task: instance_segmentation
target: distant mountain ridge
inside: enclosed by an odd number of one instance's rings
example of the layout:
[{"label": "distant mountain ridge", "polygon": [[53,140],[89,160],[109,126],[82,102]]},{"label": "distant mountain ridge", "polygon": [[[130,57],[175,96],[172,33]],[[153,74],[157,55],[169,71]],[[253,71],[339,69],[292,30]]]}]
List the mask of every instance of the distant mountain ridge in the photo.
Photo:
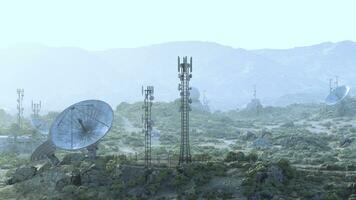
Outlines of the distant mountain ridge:
[{"label": "distant mountain ridge", "polygon": [[2,93],[0,100],[0,107],[4,107],[14,111],[16,107],[16,88],[21,87],[25,89],[25,102],[28,109],[32,99],[37,100],[43,100],[45,109],[52,110],[59,110],[70,104],[83,99],[99,98],[107,101],[115,106],[124,101],[138,101],[142,99],[140,92],[141,85],[154,85],[156,89],[156,101],[168,101],[178,98],[177,56],[193,56],[193,77],[191,81],[192,85],[205,92],[214,109],[233,109],[246,105],[252,97],[253,85],[257,84],[257,94],[263,104],[274,105],[283,105],[299,102],[321,102],[328,91],[328,79],[338,75],[341,84],[345,83],[351,86],[356,86],[356,80],[353,76],[356,66],[356,42],[346,41],[335,43],[329,42],[311,46],[279,50],[270,49],[254,50],[248,50],[220,45],[216,43],[191,41],[193,42],[173,42],[137,48],[130,48],[114,49],[103,51],[87,51],[80,48],[33,46],[0,49],[0,89]]}]

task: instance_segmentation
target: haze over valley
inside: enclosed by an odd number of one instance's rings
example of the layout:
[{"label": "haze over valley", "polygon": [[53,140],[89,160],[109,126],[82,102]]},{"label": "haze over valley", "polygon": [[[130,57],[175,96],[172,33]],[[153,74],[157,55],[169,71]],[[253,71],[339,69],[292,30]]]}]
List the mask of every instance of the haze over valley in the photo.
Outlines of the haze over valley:
[{"label": "haze over valley", "polygon": [[344,41],[335,43],[327,42],[310,46],[287,49],[272,49],[250,50],[225,46],[216,43],[192,41],[188,42],[171,42],[136,48],[121,48],[102,51],[89,51],[72,47],[51,47],[36,45],[19,46],[0,49],[0,88],[2,95],[0,106],[13,114],[16,110],[16,88],[25,88],[25,108],[30,106],[32,100],[41,100],[44,104],[44,110],[60,110],[72,103],[85,99],[104,99],[114,106],[124,101],[133,102],[141,100],[141,85],[154,85],[156,90],[156,101],[170,101],[178,98],[177,56],[193,56],[193,77],[191,84],[205,94],[208,99],[213,110],[224,110],[244,107],[252,99],[253,85],[257,84],[257,95],[264,105],[287,105],[292,103],[321,102],[328,93],[329,78],[339,77],[340,84],[347,84],[351,86],[356,86],[356,80],[351,76],[356,66],[356,61],[353,57],[356,53],[356,43],[351,41]]}]

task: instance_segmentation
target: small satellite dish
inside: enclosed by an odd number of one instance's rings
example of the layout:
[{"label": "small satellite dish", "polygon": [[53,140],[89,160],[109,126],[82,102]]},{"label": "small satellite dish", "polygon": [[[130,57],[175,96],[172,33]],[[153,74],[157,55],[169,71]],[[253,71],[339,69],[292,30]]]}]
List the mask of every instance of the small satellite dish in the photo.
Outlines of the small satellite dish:
[{"label": "small satellite dish", "polygon": [[342,101],[348,94],[350,90],[350,87],[345,85],[341,86],[340,86],[332,90],[330,94],[326,97],[325,102],[328,105],[334,105]]},{"label": "small satellite dish", "polygon": [[50,160],[53,165],[57,165],[59,162],[58,158],[55,156],[55,152],[56,148],[54,144],[49,140],[48,140],[36,148],[36,150],[32,153],[31,157],[31,161],[38,161],[47,158]]},{"label": "small satellite dish", "polygon": [[89,156],[92,159],[96,157],[97,144],[99,140],[105,136],[112,126],[114,115],[113,111],[110,105],[102,101],[96,100],[87,100],[75,104],[69,107],[59,114],[52,124],[49,133],[49,140],[35,150],[31,159],[34,160],[37,158],[47,157],[51,160],[56,160],[50,157],[55,157],[51,145],[55,148],[59,148],[65,150],[77,150],[87,148]]},{"label": "small satellite dish", "polygon": [[31,124],[33,128],[34,128],[42,134],[45,135],[47,135],[49,131],[49,124],[43,120],[40,119],[36,117],[31,117]]}]

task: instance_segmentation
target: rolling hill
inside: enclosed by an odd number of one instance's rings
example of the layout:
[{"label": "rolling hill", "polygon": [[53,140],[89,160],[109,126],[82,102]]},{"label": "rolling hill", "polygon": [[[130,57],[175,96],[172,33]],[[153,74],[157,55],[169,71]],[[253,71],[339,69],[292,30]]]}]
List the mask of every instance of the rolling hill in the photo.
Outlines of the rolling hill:
[{"label": "rolling hill", "polygon": [[336,75],[340,76],[340,84],[344,83],[352,86],[356,85],[356,81],[352,73],[356,67],[356,43],[349,41],[334,43],[329,42],[311,46],[279,50],[270,49],[254,50],[248,50],[221,45],[216,43],[190,41],[192,42],[173,42],[137,48],[125,48],[100,51],[89,51],[77,48],[67,47],[50,47],[35,45],[0,49],[0,90],[2,94],[0,100],[0,106],[14,112],[16,107],[16,88],[21,87],[25,89],[25,100],[27,114],[32,100],[43,100],[45,110],[59,110],[74,102],[84,99],[100,98],[109,102],[114,106],[124,101],[131,102],[141,100],[141,85],[153,84],[156,88],[156,101],[169,101],[178,97],[177,56],[193,56],[193,77],[191,84],[205,93],[213,109],[232,109],[243,106],[248,103],[252,96],[252,88],[255,83],[258,89],[258,96],[264,104],[273,105],[284,105],[297,102],[320,102],[328,92],[328,79]]}]

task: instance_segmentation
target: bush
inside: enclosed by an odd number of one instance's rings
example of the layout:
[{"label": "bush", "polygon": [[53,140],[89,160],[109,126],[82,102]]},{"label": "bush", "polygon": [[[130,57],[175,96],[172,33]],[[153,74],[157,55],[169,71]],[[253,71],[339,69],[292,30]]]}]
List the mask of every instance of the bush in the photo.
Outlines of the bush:
[{"label": "bush", "polygon": [[189,180],[188,177],[187,177],[182,174],[177,174],[173,180],[173,183],[172,183],[174,187],[179,188],[180,188],[187,183],[188,183]]},{"label": "bush", "polygon": [[281,159],[277,162],[278,168],[279,166],[282,170],[284,175],[289,179],[293,178],[295,173],[294,169],[291,167],[289,161],[285,159]]},{"label": "bush", "polygon": [[246,155],[246,160],[252,162],[256,162],[258,159],[258,155],[257,154],[252,152],[253,153],[250,153],[247,157]]},{"label": "bush", "polygon": [[229,152],[224,160],[226,162],[236,162],[234,161],[243,162],[255,162],[259,159],[258,158],[257,154],[253,152],[248,155],[246,155],[242,152]]},{"label": "bush", "polygon": [[243,152],[229,152],[224,160],[225,160],[225,162],[243,161],[245,161],[246,160],[245,155]]},{"label": "bush", "polygon": [[116,166],[117,168],[118,163],[117,159],[111,159],[113,160],[109,160],[106,164],[106,167],[105,165],[106,172],[111,173],[115,172]]}]

